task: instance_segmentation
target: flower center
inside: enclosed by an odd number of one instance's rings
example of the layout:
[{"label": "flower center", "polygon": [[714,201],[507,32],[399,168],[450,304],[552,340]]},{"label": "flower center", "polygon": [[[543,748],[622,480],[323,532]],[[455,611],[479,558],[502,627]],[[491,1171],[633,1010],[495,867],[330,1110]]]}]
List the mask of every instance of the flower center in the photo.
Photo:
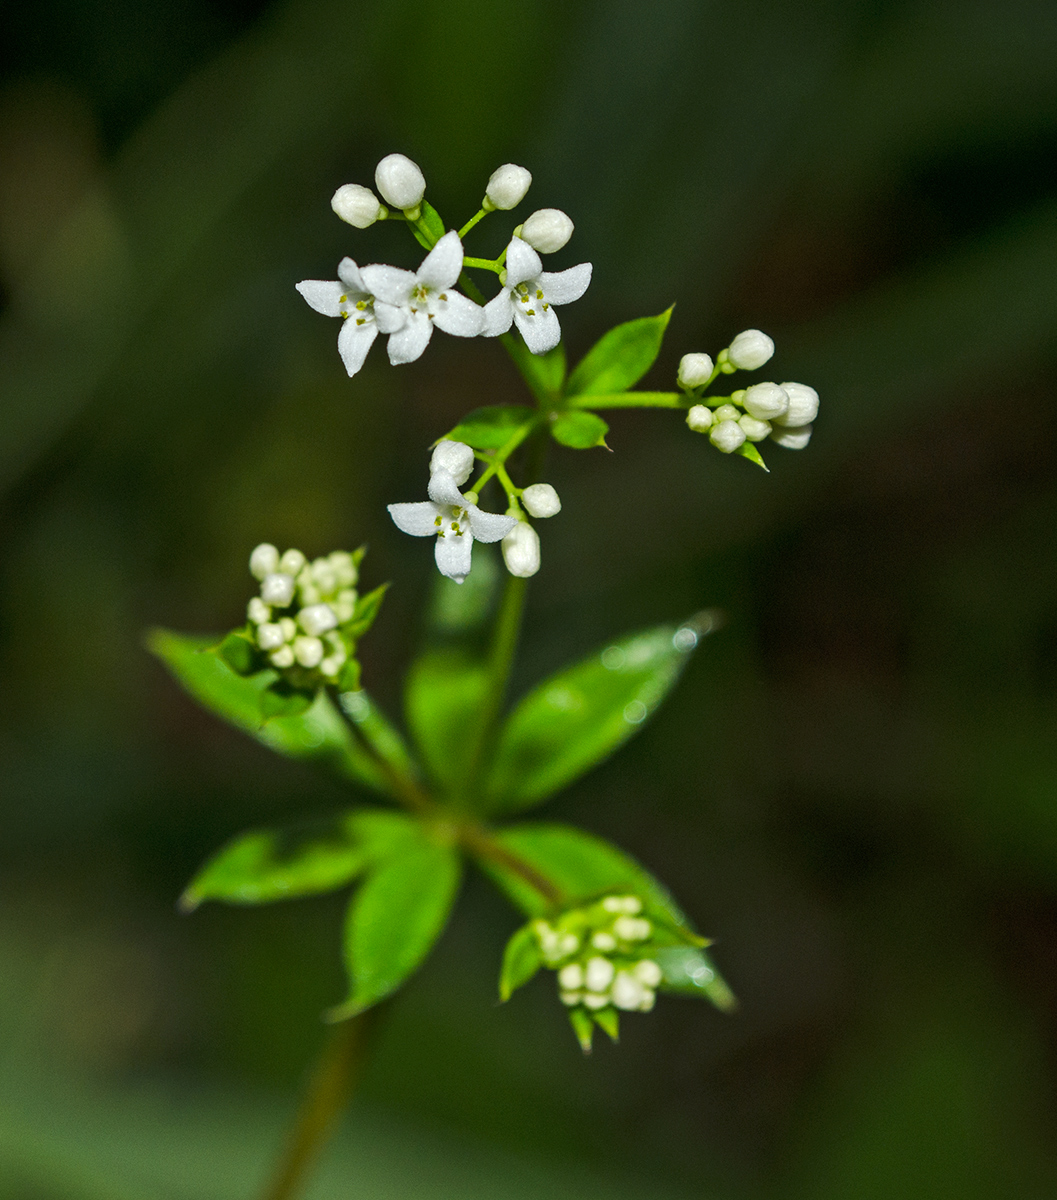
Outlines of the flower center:
[{"label": "flower center", "polygon": [[344,319],[354,318],[357,325],[362,326],[374,319],[373,307],[374,303],[374,296],[362,296],[354,302],[350,301],[348,294],[342,294],[339,299],[339,303],[344,306],[350,306],[342,309],[341,314]]},{"label": "flower center", "polygon": [[544,312],[548,310],[550,306],[544,299],[544,291],[536,284],[529,280],[518,285],[514,290],[518,301],[523,307],[524,316],[532,317],[537,315],[537,307],[541,308]]}]

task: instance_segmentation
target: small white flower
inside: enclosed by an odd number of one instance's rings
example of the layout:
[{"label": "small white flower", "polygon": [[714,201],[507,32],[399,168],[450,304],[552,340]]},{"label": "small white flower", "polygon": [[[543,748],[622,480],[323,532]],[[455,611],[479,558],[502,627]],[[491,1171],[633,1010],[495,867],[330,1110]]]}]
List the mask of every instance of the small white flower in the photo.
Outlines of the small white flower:
[{"label": "small white flower", "polygon": [[553,253],[563,248],[571,238],[574,228],[572,220],[561,210],[548,208],[539,210],[531,214],[523,224],[520,237],[540,253]]},{"label": "small white flower", "polygon": [[805,448],[808,444],[812,434],[813,426],[809,424],[801,427],[781,427],[774,429],[771,435],[771,439],[784,448],[798,450]]},{"label": "small white flower", "polygon": [[512,322],[516,324],[531,353],[543,354],[557,345],[561,337],[560,324],[552,306],[566,304],[581,298],[591,281],[592,265],[588,262],[556,273],[543,271],[541,259],[535,249],[520,237],[513,237],[507,249],[505,287],[484,308],[484,336],[497,336],[508,331]]},{"label": "small white flower", "polygon": [[336,190],[331,201],[331,208],[340,219],[359,229],[365,229],[384,216],[384,211],[377,197],[370,189],[358,184],[345,184]]},{"label": "small white flower", "polygon": [[528,579],[539,571],[541,563],[540,539],[534,528],[527,522],[519,521],[510,532],[503,537],[501,548],[505,564],[511,575]]},{"label": "small white flower", "polygon": [[787,395],[789,402],[789,409],[775,420],[777,424],[785,426],[804,426],[810,424],[817,416],[819,405],[819,397],[817,391],[808,385],[792,382],[787,382],[780,385]]},{"label": "small white flower", "polygon": [[417,273],[386,265],[372,264],[362,268],[363,282],[374,298],[374,317],[378,330],[389,335],[387,347],[391,363],[398,364],[418,360],[430,340],[434,323],[446,333],[470,338],[482,332],[485,314],[481,307],[453,289],[462,269],[463,257],[462,245],[455,231],[449,231],[437,243],[423,261]]},{"label": "small white flower", "polygon": [[758,420],[769,421],[782,416],[789,409],[789,399],[787,393],[775,383],[768,382],[754,385],[745,391],[742,401],[748,414]]},{"label": "small white flower", "polygon": [[442,439],[436,446],[431,457],[430,468],[431,474],[441,469],[449,471],[459,487],[467,481],[472,470],[475,457],[473,449],[469,445],[448,439]]},{"label": "small white flower", "polygon": [[266,576],[262,582],[261,591],[261,599],[267,604],[281,608],[286,607],[292,602],[294,596],[295,582],[293,575],[281,572],[276,572]]},{"label": "small white flower", "polygon": [[251,553],[249,565],[250,572],[259,580],[263,580],[268,575],[276,572],[279,568],[279,552],[274,545],[265,543],[257,546]]},{"label": "small white flower", "polygon": [[413,209],[421,203],[425,189],[425,180],[421,169],[412,160],[401,154],[395,153],[387,156],[378,163],[375,173],[375,181],[379,191],[386,202],[396,208],[403,210]]},{"label": "small white flower", "polygon": [[350,377],[359,371],[373,342],[379,331],[374,312],[374,298],[366,286],[356,263],[346,256],[338,266],[339,281],[304,280],[296,285],[297,289],[311,307],[324,315],[344,318],[338,339],[339,353]]},{"label": "small white flower", "polygon": [[710,431],[710,440],[715,447],[724,453],[731,453],[739,448],[746,440],[746,435],[736,420],[723,420],[716,423]]},{"label": "small white flower", "polygon": [[441,573],[461,584],[471,569],[472,541],[493,542],[501,540],[517,523],[516,518],[484,512],[463,497],[450,471],[440,467],[432,473],[428,489],[429,501],[388,505],[388,510],[394,522],[400,530],[413,536],[436,536],[435,559]]},{"label": "small white flower", "polygon": [[714,364],[710,355],[703,353],[689,353],[682,356],[678,369],[677,380],[680,386],[687,388],[692,388],[700,386],[708,382],[714,372]]},{"label": "small white flower", "polygon": [[510,210],[517,206],[525,196],[532,182],[531,173],[526,169],[514,164],[504,164],[491,175],[486,189],[485,198],[482,207],[503,210]]},{"label": "small white flower", "polygon": [[691,407],[687,413],[686,422],[691,430],[697,432],[707,432],[713,423],[713,413],[707,406],[699,404]]},{"label": "small white flower", "polygon": [[774,354],[774,344],[771,338],[760,330],[750,329],[738,334],[727,349],[727,360],[735,368],[749,370],[756,369],[765,364]]},{"label": "small white flower", "polygon": [[553,486],[543,483],[539,483],[528,486],[524,489],[521,496],[522,502],[529,515],[539,519],[552,517],[561,511],[561,503],[557,493]]}]

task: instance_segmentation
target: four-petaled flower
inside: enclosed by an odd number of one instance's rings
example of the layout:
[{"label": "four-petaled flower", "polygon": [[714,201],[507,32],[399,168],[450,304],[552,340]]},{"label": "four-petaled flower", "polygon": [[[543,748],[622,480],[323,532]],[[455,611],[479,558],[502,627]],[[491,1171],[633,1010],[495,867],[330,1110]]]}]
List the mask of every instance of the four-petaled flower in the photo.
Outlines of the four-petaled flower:
[{"label": "four-petaled flower", "polygon": [[298,291],[313,309],[327,316],[344,318],[338,339],[339,352],[349,376],[353,376],[362,366],[368,351],[379,331],[375,321],[374,298],[366,287],[356,263],[346,256],[338,265],[339,281],[304,280],[296,285]]},{"label": "four-petaled flower", "polygon": [[545,353],[557,345],[561,337],[560,325],[553,307],[577,300],[584,294],[591,280],[592,264],[583,263],[560,272],[544,272],[539,254],[528,243],[514,236],[507,249],[505,288],[485,306],[484,336],[496,336],[508,331],[512,322],[516,323],[529,350],[535,354]]},{"label": "four-petaled flower", "polygon": [[401,531],[419,537],[436,535],[435,559],[440,573],[461,584],[471,569],[472,541],[498,542],[517,525],[517,518],[485,512],[466,499],[459,490],[458,483],[451,471],[443,467],[435,467],[432,472],[428,490],[430,501],[390,504],[388,510],[394,522]]},{"label": "four-petaled flower", "polygon": [[414,361],[421,355],[430,339],[434,323],[446,333],[472,338],[483,331],[484,309],[452,288],[462,271],[463,251],[457,232],[449,231],[437,243],[423,261],[417,273],[387,265],[374,264],[363,267],[363,282],[375,298],[374,315],[378,330],[389,335],[387,347],[390,361],[394,364]]}]

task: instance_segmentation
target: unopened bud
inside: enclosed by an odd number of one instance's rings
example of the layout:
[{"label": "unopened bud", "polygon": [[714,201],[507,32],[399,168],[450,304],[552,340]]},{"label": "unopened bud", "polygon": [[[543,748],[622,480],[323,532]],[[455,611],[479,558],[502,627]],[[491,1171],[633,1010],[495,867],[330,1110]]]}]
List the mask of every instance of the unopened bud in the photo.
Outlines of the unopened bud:
[{"label": "unopened bud", "polygon": [[286,640],[282,628],[276,623],[265,622],[258,626],[257,633],[258,644],[262,650],[268,651],[275,650],[282,646]]},{"label": "unopened bud", "polygon": [[283,645],[280,649],[270,655],[270,660],[273,665],[280,669],[285,669],[294,665],[295,659],[294,653],[292,647],[288,645]]},{"label": "unopened bud", "polygon": [[279,552],[274,545],[266,543],[259,545],[252,551],[249,562],[249,568],[252,575],[261,581],[268,575],[277,571],[279,566]]},{"label": "unopened bud", "polygon": [[725,420],[715,424],[710,432],[710,440],[715,447],[724,453],[731,453],[739,448],[746,440],[746,435],[736,420]]},{"label": "unopened bud", "polygon": [[654,988],[660,983],[663,977],[662,971],[658,963],[652,960],[646,959],[638,962],[633,969],[633,974],[645,987]]},{"label": "unopened bud", "polygon": [[817,415],[819,406],[819,397],[817,391],[808,385],[792,382],[781,384],[789,399],[789,408],[782,416],[776,419],[776,423],[785,426],[803,426],[811,423]]},{"label": "unopened bud", "polygon": [[278,572],[266,575],[262,582],[261,591],[261,599],[267,604],[282,608],[286,607],[292,602],[295,588],[295,581],[292,574]]},{"label": "unopened bud", "polygon": [[650,921],[643,917],[624,915],[617,918],[613,926],[613,931],[619,939],[626,941],[640,941],[648,939],[652,933],[652,925]]},{"label": "unopened bud", "polygon": [[582,967],[574,962],[562,967],[558,974],[558,980],[561,987],[566,990],[573,991],[583,988],[584,976]]},{"label": "unopened bud", "polygon": [[606,1006],[609,1002],[609,997],[605,995],[587,992],[582,997],[582,1002],[585,1007],[591,1010],[597,1010]]},{"label": "unopened bud", "polygon": [[544,483],[537,483],[525,488],[521,497],[523,505],[530,515],[535,518],[549,518],[561,511],[561,502],[555,489],[551,485]]},{"label": "unopened bud", "polygon": [[713,423],[713,413],[707,406],[698,404],[691,407],[687,413],[686,422],[691,431],[706,433]]},{"label": "unopened bud", "polygon": [[564,247],[570,239],[574,230],[573,222],[561,209],[540,209],[531,214],[522,227],[521,238],[540,253],[553,253]]},{"label": "unopened bud", "polygon": [[586,986],[590,991],[599,992],[605,991],[613,980],[615,969],[613,964],[609,959],[597,956],[588,960],[585,967],[584,978]]},{"label": "unopened bud", "polygon": [[744,406],[749,415],[760,420],[771,420],[781,416],[789,409],[789,399],[785,391],[775,383],[768,382],[754,385],[746,390],[743,401]]},{"label": "unopened bud", "polygon": [[334,551],[328,557],[336,576],[339,588],[353,588],[358,580],[358,571],[351,554],[345,551]]},{"label": "unopened bud", "polygon": [[738,421],[743,414],[735,405],[729,403],[720,406],[716,408],[713,415],[713,419],[716,424],[722,421]]},{"label": "unopened bud", "polygon": [[336,627],[338,623],[337,617],[330,605],[325,603],[319,603],[302,609],[298,616],[298,620],[301,626],[309,636],[316,637]]},{"label": "unopened bud", "polygon": [[423,198],[426,185],[422,171],[413,161],[401,154],[389,154],[378,163],[375,173],[376,185],[383,199],[389,204],[402,210],[412,209],[419,205]]},{"label": "unopened bud", "polygon": [[714,369],[714,364],[710,355],[703,353],[689,353],[682,356],[679,366],[677,378],[679,385],[685,388],[693,388],[706,384],[712,376]]},{"label": "unopened bud", "polygon": [[358,184],[344,184],[336,190],[331,201],[331,208],[339,218],[357,228],[364,229],[376,222],[383,214],[383,209],[376,195],[368,188]]},{"label": "unopened bud", "polygon": [[607,952],[615,950],[617,945],[616,940],[611,934],[600,930],[591,936],[591,944],[597,949]]},{"label": "unopened bud", "polygon": [[809,425],[794,427],[779,427],[772,432],[771,439],[784,448],[798,450],[805,448],[808,444],[811,438],[813,426]]},{"label": "unopened bud", "polygon": [[247,616],[250,622],[257,625],[270,621],[271,615],[270,607],[259,597],[253,597],[249,602],[247,608]]},{"label": "unopened bud", "polygon": [[296,622],[290,617],[284,616],[277,622],[283,634],[284,640],[288,642],[292,641],[297,634],[297,629]]},{"label": "unopened bud", "polygon": [[748,441],[757,442],[766,438],[773,431],[770,422],[760,420],[748,415],[744,415],[739,419],[738,424],[745,434]]},{"label": "unopened bud", "polygon": [[531,173],[525,168],[512,164],[504,164],[491,175],[486,190],[484,208],[489,206],[501,210],[510,210],[520,203],[526,194],[532,182]]},{"label": "unopened bud", "polygon": [[294,549],[289,549],[282,555],[279,565],[279,571],[289,574],[296,577],[304,567],[307,561],[306,557],[300,550]]},{"label": "unopened bud", "polygon": [[734,338],[727,351],[728,362],[738,369],[753,370],[763,366],[774,354],[774,344],[771,338],[760,330],[750,329],[740,333]]},{"label": "unopened bud", "polygon": [[504,561],[509,572],[516,577],[527,578],[538,572],[541,564],[540,540],[534,528],[526,522],[520,521],[502,540],[501,546]]},{"label": "unopened bud", "polygon": [[306,637],[302,636],[295,639],[293,643],[293,652],[298,663],[302,666],[309,669],[314,668],[319,665],[324,656],[324,647],[322,641],[317,637]]},{"label": "unopened bud", "polygon": [[474,462],[474,451],[470,446],[454,440],[444,439],[438,443],[433,452],[430,463],[431,474],[441,469],[449,471],[458,485],[465,483],[471,474]]},{"label": "unopened bud", "polygon": [[628,972],[621,971],[617,973],[612,989],[612,1002],[617,1008],[627,1011],[633,1011],[639,1009],[645,998],[645,990],[642,984]]}]

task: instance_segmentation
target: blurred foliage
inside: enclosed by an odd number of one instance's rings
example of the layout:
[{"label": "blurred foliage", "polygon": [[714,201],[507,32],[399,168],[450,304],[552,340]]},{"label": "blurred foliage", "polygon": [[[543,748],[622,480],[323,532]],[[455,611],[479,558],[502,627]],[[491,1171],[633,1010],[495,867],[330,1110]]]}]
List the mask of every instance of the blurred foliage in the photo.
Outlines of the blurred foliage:
[{"label": "blurred foliage", "polygon": [[242,827],[333,813],[346,793],[198,712],[140,647],[148,624],[217,632],[241,619],[248,548],[265,539],[316,552],[369,539],[373,569],[396,584],[363,652],[366,684],[394,714],[432,568],[420,545],[389,526],[384,504],[421,491],[425,446],[470,408],[524,399],[497,345],[440,343],[424,363],[392,371],[376,356],[350,385],[327,323],[314,318],[292,288],[299,278],[329,276],[338,257],[418,262],[402,229],[348,230],[329,213],[328,195],[396,148],[419,160],[441,212],[469,216],[496,164],[523,161],[536,177],[529,202],[569,210],[578,233],[555,267],[593,260],[593,287],[562,319],[574,362],[611,323],[676,304],[664,350],[642,386],[668,388],[682,350],[717,350],[748,324],[774,335],[779,373],[817,386],[824,406],[810,454],[772,454],[771,476],[713,454],[671,413],[612,413],[607,453],[554,450],[548,471],[565,508],[547,527],[520,687],[617,634],[717,605],[729,615],[644,736],[552,810],[617,840],[674,886],[743,1003],[735,1018],[671,1001],[584,1063],[540,981],[497,1010],[494,974],[517,916],[473,882],[434,957],[388,1016],[358,1104],[314,1194],[912,1197],[1042,1196],[1057,1188],[1052,1104],[1057,1000],[1057,455],[1053,452],[1057,250],[1057,14],[1046,0],[734,0],[513,5],[475,0],[420,6],[184,0],[158,7],[88,0],[44,0],[5,11],[0,102],[0,417],[3,824],[0,920],[0,1197],[241,1196],[253,1189],[341,981],[332,954],[341,906],[313,899],[281,911],[174,913],[173,902],[206,854]]}]

